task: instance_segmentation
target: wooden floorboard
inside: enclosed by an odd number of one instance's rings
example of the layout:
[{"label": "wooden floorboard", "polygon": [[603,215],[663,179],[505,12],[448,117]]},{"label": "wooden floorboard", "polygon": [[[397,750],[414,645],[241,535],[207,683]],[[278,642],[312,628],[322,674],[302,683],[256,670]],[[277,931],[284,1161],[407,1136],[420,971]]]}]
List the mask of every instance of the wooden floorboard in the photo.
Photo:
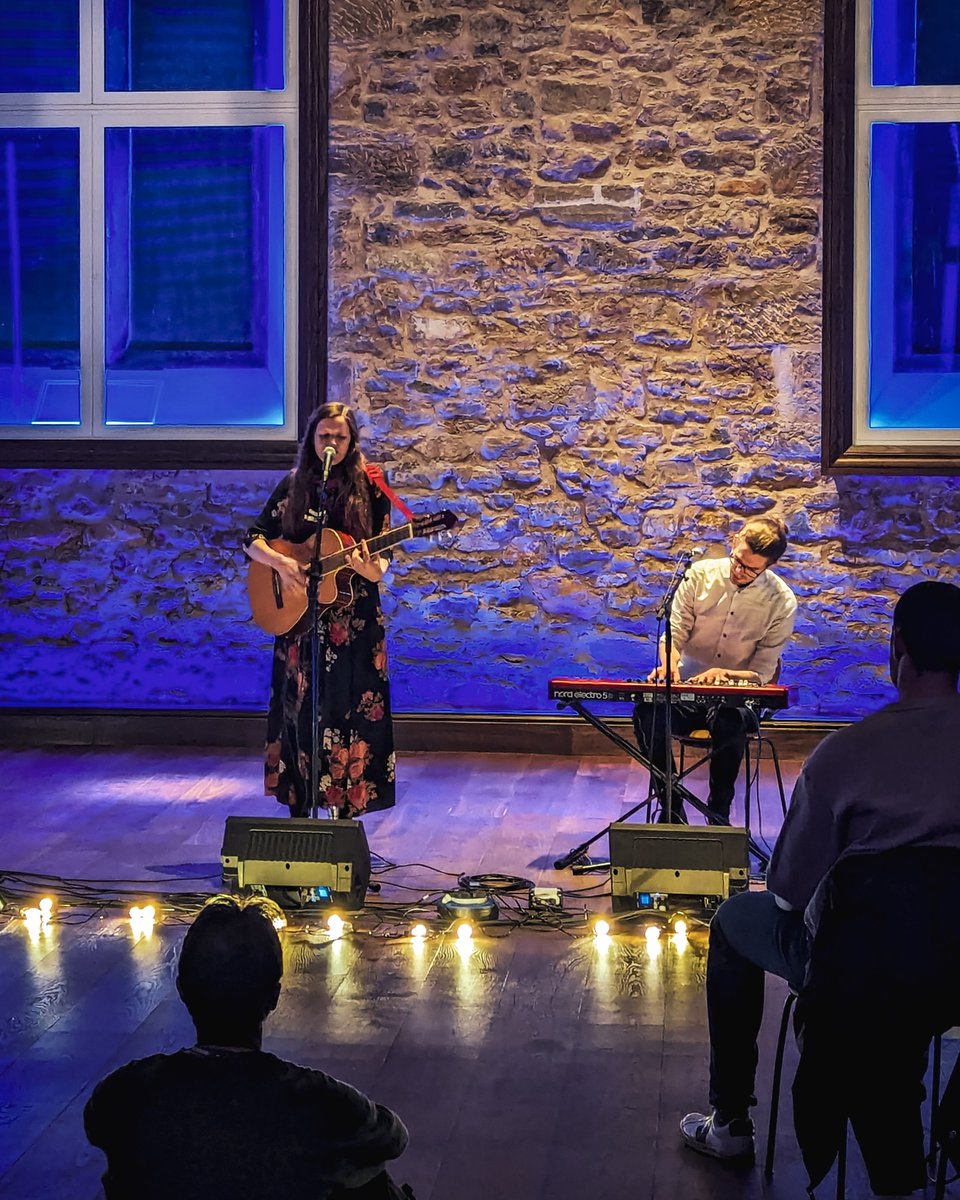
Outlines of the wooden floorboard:
[{"label": "wooden floorboard", "polygon": [[[621,816],[646,795],[646,773],[628,758],[444,754],[401,755],[396,809],[365,819],[371,849],[394,868],[377,874],[383,889],[356,923],[359,931],[331,944],[320,931],[320,917],[293,923],[285,935],[286,975],[280,1005],[268,1024],[266,1046],[275,1053],[337,1074],[400,1112],[411,1129],[411,1145],[395,1172],[424,1200],[708,1200],[802,1197],[804,1185],[785,1098],[776,1176],[768,1184],[758,1168],[731,1170],[683,1150],[677,1138],[681,1113],[705,1105],[707,1052],[704,1005],[705,928],[648,945],[641,920],[622,927],[604,947],[581,925],[565,932],[496,922],[463,947],[436,922],[435,935],[417,947],[378,903],[414,903],[454,885],[459,873],[512,875],[565,888],[567,911],[609,912],[608,878],[555,871],[553,861]],[[0,916],[0,1191],[5,1200],[95,1200],[103,1162],[82,1136],[82,1109],[96,1080],[125,1061],[191,1043],[193,1030],[175,992],[175,966],[186,918],[167,906],[151,938],[134,941],[128,921],[117,910],[68,909],[34,945],[12,906]],[[223,823],[228,815],[282,815],[276,803],[260,796],[261,768],[257,755],[243,750],[145,748],[8,750],[0,792],[4,830],[0,870],[129,883],[135,895],[216,890]],[[771,1057],[784,986],[771,980],[761,1049],[758,1130],[766,1128]],[[772,838],[779,824],[779,802],[764,768],[763,831]],[[849,1198],[870,1195],[854,1154]],[[800,765],[789,762],[788,785]],[[593,849],[605,856],[605,837]]]}]

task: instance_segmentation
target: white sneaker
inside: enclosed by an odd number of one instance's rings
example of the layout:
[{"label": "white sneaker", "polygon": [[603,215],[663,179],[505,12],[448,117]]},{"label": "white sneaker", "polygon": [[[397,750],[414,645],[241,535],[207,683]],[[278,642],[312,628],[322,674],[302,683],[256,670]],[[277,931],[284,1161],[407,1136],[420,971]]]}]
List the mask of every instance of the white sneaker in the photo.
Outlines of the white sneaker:
[{"label": "white sneaker", "polygon": [[715,1114],[689,1113],[680,1120],[680,1132],[684,1143],[692,1149],[715,1158],[728,1160],[752,1158],[755,1154],[754,1127],[752,1120],[748,1118],[734,1119],[722,1125],[717,1122]]}]

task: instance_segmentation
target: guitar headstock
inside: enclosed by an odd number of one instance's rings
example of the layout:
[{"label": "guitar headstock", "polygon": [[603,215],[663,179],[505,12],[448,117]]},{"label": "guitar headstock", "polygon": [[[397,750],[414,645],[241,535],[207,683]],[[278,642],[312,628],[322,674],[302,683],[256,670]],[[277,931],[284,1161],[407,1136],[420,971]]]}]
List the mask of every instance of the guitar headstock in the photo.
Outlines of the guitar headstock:
[{"label": "guitar headstock", "polygon": [[442,510],[438,512],[414,517],[412,522],[413,528],[413,535],[417,537],[429,537],[453,528],[459,523],[459,517],[447,510]]}]

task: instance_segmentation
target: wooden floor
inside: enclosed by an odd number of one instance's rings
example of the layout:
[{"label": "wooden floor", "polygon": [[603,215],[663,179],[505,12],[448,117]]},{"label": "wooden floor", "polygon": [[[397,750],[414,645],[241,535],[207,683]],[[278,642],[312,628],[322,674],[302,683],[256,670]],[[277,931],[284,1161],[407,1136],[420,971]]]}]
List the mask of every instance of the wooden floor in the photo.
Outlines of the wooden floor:
[{"label": "wooden floor", "polygon": [[[596,942],[583,921],[558,930],[499,921],[462,948],[436,920],[424,945],[413,944],[401,909],[452,884],[457,874],[500,873],[565,887],[566,912],[610,912],[607,877],[556,872],[553,861],[643,798],[647,781],[641,767],[625,759],[417,754],[401,758],[397,809],[365,819],[372,850],[397,867],[379,874],[383,888],[343,941],[329,942],[317,918],[285,931],[287,968],[281,1004],[267,1027],[266,1049],[342,1077],[400,1112],[411,1131],[411,1146],[394,1171],[423,1200],[685,1200],[804,1196],[804,1178],[790,1128],[788,1097],[773,1182],[758,1169],[733,1169],[699,1157],[678,1145],[677,1119],[706,1102],[705,929],[694,928],[687,940],[646,941],[641,923],[619,926],[606,947]],[[32,940],[12,905],[0,917],[0,1195],[6,1200],[90,1200],[98,1195],[102,1158],[84,1142],[82,1108],[95,1081],[126,1060],[192,1043],[192,1030],[172,982],[186,915],[167,903],[152,936],[134,941],[129,922],[116,909],[63,908],[48,933]],[[260,763],[246,752],[62,750],[7,751],[0,790],[4,833],[0,869],[126,884],[136,894],[217,890],[222,826],[227,815],[279,815],[279,808],[259,796]],[[769,1102],[769,1069],[784,986],[770,980],[756,1114],[761,1154]],[[779,823],[779,805],[765,772],[762,832],[772,839]],[[854,1153],[847,1196],[870,1195]]]}]

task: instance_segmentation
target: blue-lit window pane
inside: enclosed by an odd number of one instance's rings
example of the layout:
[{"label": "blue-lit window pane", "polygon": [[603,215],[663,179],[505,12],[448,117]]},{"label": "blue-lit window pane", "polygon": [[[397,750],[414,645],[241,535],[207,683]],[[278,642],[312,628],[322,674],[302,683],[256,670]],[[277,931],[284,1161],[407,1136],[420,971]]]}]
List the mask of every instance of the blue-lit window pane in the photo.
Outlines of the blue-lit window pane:
[{"label": "blue-lit window pane", "polygon": [[80,418],[79,130],[75,129],[0,129],[0,425],[79,424]]},{"label": "blue-lit window pane", "polygon": [[105,417],[108,425],[282,425],[284,418],[284,239],[283,128],[278,126],[198,128],[110,129],[106,131],[105,191],[106,231]]},{"label": "blue-lit window pane", "polygon": [[205,90],[282,90],[284,86],[283,61],[284,29],[282,0],[137,0],[106,0],[106,91]]},{"label": "blue-lit window pane", "polygon": [[960,123],[874,123],[871,132],[871,220],[869,425],[875,428],[960,429]]},{"label": "blue-lit window pane", "polygon": [[3,0],[0,10],[0,92],[77,92],[79,88],[79,0]]},{"label": "blue-lit window pane", "polygon": [[873,0],[872,40],[873,86],[953,85],[960,83],[960,5],[957,0]]}]

